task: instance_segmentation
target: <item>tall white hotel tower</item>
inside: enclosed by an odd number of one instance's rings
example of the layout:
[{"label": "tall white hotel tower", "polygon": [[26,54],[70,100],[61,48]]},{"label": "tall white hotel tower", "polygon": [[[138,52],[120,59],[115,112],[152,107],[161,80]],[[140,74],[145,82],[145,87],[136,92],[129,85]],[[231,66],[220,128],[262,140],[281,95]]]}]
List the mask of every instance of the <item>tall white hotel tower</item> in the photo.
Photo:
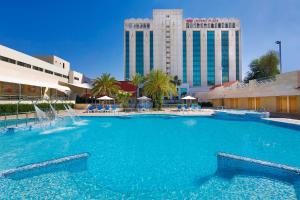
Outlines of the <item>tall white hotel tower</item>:
[{"label": "tall white hotel tower", "polygon": [[153,19],[127,19],[124,23],[124,39],[125,79],[128,80],[137,73],[144,75],[148,74],[153,69],[160,69],[168,74],[173,76],[177,75],[182,81],[181,91],[185,91],[191,93],[206,91],[212,86],[235,80],[241,80],[242,69],[241,64],[241,43],[240,22],[238,19],[218,18],[194,18],[182,19],[182,10],[178,9],[167,10],[163,9],[155,9],[153,12]]}]

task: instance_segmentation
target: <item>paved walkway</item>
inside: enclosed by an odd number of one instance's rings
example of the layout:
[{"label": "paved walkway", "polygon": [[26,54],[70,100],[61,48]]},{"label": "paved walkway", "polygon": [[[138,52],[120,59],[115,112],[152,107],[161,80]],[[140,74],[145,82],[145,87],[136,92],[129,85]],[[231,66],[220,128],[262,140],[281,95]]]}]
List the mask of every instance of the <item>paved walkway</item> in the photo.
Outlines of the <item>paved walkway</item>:
[{"label": "paved walkway", "polygon": [[[215,113],[213,109],[202,109],[198,111],[178,111],[174,109],[167,108],[162,111],[151,111],[131,112],[118,112],[112,113],[114,112],[100,112],[88,113],[84,110],[75,110],[75,111],[78,115],[79,116],[122,116],[135,115],[156,114],[165,114],[183,116],[211,116]],[[300,125],[300,120],[298,119],[292,119],[283,117],[277,118],[278,117],[274,118],[265,118],[265,120],[280,122],[297,125]],[[35,114],[33,113],[29,113],[31,114],[19,114],[18,119],[34,118]],[[15,115],[11,115],[6,117],[7,120],[12,120],[17,118],[17,116]],[[62,116],[68,116],[68,113],[64,111],[59,111],[59,115]],[[5,116],[0,116],[0,123],[2,121],[1,120],[5,120]]]},{"label": "paved walkway", "polygon": [[153,114],[167,114],[171,115],[188,116],[210,116],[214,114],[214,110],[210,109],[202,109],[198,111],[179,111],[172,109],[165,109],[162,111],[150,111],[132,112],[114,112],[116,113],[110,112],[101,112],[87,113],[86,111],[80,110],[76,110],[76,113],[80,116],[122,116],[131,115],[138,114],[136,115]]},{"label": "paved walkway", "polygon": [[263,118],[266,120],[278,122],[282,122],[287,123],[289,124],[300,125],[300,120],[295,119],[283,118]]}]

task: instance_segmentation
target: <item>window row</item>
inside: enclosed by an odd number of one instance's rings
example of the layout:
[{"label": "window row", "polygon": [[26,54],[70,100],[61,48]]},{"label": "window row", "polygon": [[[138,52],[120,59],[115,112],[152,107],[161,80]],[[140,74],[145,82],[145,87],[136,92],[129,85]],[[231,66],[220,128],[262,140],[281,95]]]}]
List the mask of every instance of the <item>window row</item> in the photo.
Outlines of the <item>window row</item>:
[{"label": "window row", "polygon": [[17,65],[31,69],[38,71],[48,73],[46,74],[50,74],[54,75],[53,74],[59,77],[63,77],[64,78],[69,79],[69,76],[68,76],[58,73],[45,69],[45,70],[42,68],[37,66],[31,65],[30,64],[15,60],[7,57],[1,56],[0,55],[0,60],[6,62],[13,64],[17,64]]},{"label": "window row", "polygon": [[129,28],[142,29],[149,29],[150,27],[150,23],[129,23],[128,26]]}]

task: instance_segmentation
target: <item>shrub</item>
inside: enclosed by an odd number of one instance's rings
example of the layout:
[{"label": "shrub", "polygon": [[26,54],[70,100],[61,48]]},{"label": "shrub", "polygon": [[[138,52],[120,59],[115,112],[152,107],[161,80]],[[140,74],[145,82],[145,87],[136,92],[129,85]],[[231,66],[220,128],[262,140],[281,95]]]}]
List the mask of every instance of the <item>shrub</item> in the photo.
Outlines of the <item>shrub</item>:
[{"label": "shrub", "polygon": [[213,107],[213,104],[210,102],[199,102],[198,105],[200,105],[202,107]]},{"label": "shrub", "polygon": [[[12,114],[17,112],[17,104],[0,104],[0,115],[8,114]],[[33,104],[19,104],[18,109],[19,113],[32,112],[36,111],[35,110]],[[41,104],[37,104],[37,105],[40,109],[45,111],[50,109],[50,105],[47,103],[39,103]],[[55,109],[58,110],[64,110],[64,104],[60,103],[56,103],[58,104],[52,104]],[[75,104],[69,104],[73,109],[74,105]]]}]

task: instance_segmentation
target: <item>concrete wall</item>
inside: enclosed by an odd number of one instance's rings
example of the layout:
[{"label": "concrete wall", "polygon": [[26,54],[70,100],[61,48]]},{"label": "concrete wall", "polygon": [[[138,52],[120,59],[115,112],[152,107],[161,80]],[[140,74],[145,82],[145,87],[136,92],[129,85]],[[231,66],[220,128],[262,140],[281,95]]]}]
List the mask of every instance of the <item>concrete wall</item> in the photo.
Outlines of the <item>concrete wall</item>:
[{"label": "concrete wall", "polygon": [[291,113],[296,114],[300,114],[300,71],[295,71],[277,75],[274,79],[260,80],[253,80],[248,84],[244,84],[236,82],[229,86],[221,86],[211,90],[209,92],[198,94],[200,101],[210,101],[216,106],[220,106],[221,102],[220,99],[224,99],[224,108],[257,110],[264,109],[271,112]]},{"label": "concrete wall", "polygon": [[271,112],[283,113],[300,114],[300,96],[273,96],[271,97],[260,97],[238,98],[232,98],[218,99],[214,99],[210,100],[213,104],[214,107],[224,106],[224,108],[228,109],[232,109],[261,110],[265,110]]}]

